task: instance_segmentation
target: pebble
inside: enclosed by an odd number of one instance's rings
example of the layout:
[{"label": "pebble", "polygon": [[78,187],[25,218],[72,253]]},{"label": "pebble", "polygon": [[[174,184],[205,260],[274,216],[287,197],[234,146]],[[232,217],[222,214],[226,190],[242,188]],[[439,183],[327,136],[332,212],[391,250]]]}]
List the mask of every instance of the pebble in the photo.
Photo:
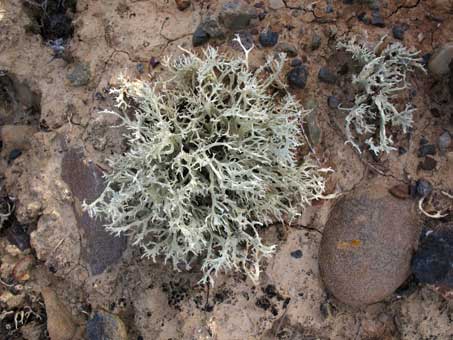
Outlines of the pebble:
[{"label": "pebble", "polygon": [[384,299],[390,295],[406,280],[410,273],[410,260],[419,235],[420,229],[416,214],[412,212],[413,206],[413,200],[402,200],[392,197],[381,184],[376,182],[371,182],[348,196],[344,196],[335,206],[332,211],[323,233],[319,255],[320,273],[327,289],[339,300],[346,304],[357,307],[375,303]]},{"label": "pebble", "polygon": [[191,3],[191,1],[189,0],[175,0],[178,10],[183,11],[189,7]]},{"label": "pebble", "polygon": [[385,27],[385,22],[382,16],[381,15],[379,10],[374,10],[372,11],[371,20],[371,25],[379,27]]},{"label": "pebble", "polygon": [[273,10],[277,10],[285,7],[285,5],[283,1],[281,0],[269,0],[269,8]]},{"label": "pebble", "polygon": [[400,40],[404,40],[404,36],[406,29],[407,28],[402,25],[396,24],[398,25],[393,26],[392,31],[393,37],[396,39]]},{"label": "pebble", "polygon": [[335,74],[325,67],[322,67],[319,71],[318,75],[318,79],[322,82],[330,84],[335,84],[337,80],[337,76]]},{"label": "pebble", "polygon": [[308,71],[305,65],[301,65],[293,68],[288,72],[287,76],[287,80],[289,84],[292,88],[304,89],[306,85],[308,77]]},{"label": "pebble", "polygon": [[449,73],[449,65],[453,58],[453,42],[450,42],[437,49],[431,57],[428,63],[428,68],[431,73],[437,76],[441,76],[445,75]]},{"label": "pebble", "polygon": [[90,81],[91,73],[88,65],[84,63],[77,63],[72,70],[67,76],[67,78],[71,84],[71,85],[75,87],[79,87],[87,85]]},{"label": "pebble", "polygon": [[398,148],[398,151],[399,155],[403,155],[407,153],[407,152],[406,148],[405,148],[401,146]]},{"label": "pebble", "polygon": [[107,339],[122,340],[128,340],[127,330],[122,320],[117,316],[113,314],[100,310],[99,309],[88,321],[86,327],[86,339],[89,340]]},{"label": "pebble", "polygon": [[416,182],[415,187],[415,196],[422,197],[426,197],[430,195],[432,193],[433,189],[432,184],[428,181],[424,179],[420,179]]},{"label": "pebble", "polygon": [[424,160],[419,164],[420,168],[427,171],[431,171],[435,169],[437,165],[437,161],[432,157],[430,156],[426,156]]},{"label": "pebble", "polygon": [[[307,131],[308,137],[310,140],[313,146],[315,146],[319,144],[321,140],[321,130],[317,121],[317,115],[315,110],[312,110],[308,116],[306,118]],[[312,109],[317,104],[315,104],[311,107],[306,106],[308,109]]]},{"label": "pebble", "polygon": [[408,185],[404,184],[399,184],[394,186],[389,189],[389,193],[391,194],[395,197],[401,199],[406,199],[410,197],[410,188]]},{"label": "pebble", "polygon": [[152,56],[149,61],[149,66],[153,69],[157,67],[160,63],[160,62],[156,57]]},{"label": "pebble", "polygon": [[423,157],[427,155],[435,155],[436,153],[436,148],[434,144],[424,144],[420,146],[418,152],[418,157]]},{"label": "pebble", "polygon": [[6,236],[9,242],[14,245],[22,251],[23,251],[30,248],[30,237],[25,227],[21,225],[16,221],[14,221],[10,227],[6,228],[5,233]]},{"label": "pebble", "polygon": [[339,107],[340,103],[337,97],[335,96],[328,96],[327,101],[328,106],[333,109],[337,109]]},{"label": "pebble", "polygon": [[239,30],[247,28],[250,24],[252,18],[256,16],[256,12],[255,9],[250,7],[245,1],[240,0],[235,2],[231,1],[224,4],[221,9],[219,15],[219,19],[222,24],[227,28],[231,30]]},{"label": "pebble", "polygon": [[317,50],[321,45],[321,38],[318,34],[314,34],[312,37],[312,39],[310,45],[311,50]]},{"label": "pebble", "polygon": [[8,163],[10,163],[14,160],[21,156],[22,154],[22,150],[18,149],[15,149],[11,150],[8,156]]},{"label": "pebble", "polygon": [[450,147],[452,139],[450,133],[447,131],[445,131],[439,136],[438,141],[438,146],[441,153],[441,154],[445,154],[446,150]]},{"label": "pebble", "polygon": [[201,23],[196,29],[193,34],[192,37],[192,45],[195,47],[200,46],[208,42],[209,38],[209,36],[206,31],[202,28]]},{"label": "pebble", "polygon": [[301,250],[299,249],[297,250],[296,250],[290,253],[291,257],[295,258],[296,259],[302,258],[303,254]]},{"label": "pebble", "polygon": [[136,65],[136,69],[138,73],[143,74],[145,70],[145,68],[143,64],[144,63],[139,63],[137,64]]},{"label": "pebble", "polygon": [[302,60],[300,58],[296,58],[292,60],[290,64],[291,67],[297,67],[302,65]]},{"label": "pebble", "polygon": [[259,35],[259,41],[262,47],[271,47],[276,45],[278,41],[279,36],[278,32],[274,32],[270,30],[265,31],[267,32],[261,32]]},{"label": "pebble", "polygon": [[225,33],[219,22],[216,17],[212,16],[207,16],[202,22],[201,26],[204,31],[208,34],[209,38],[216,39],[222,39],[225,37]]},{"label": "pebble", "polygon": [[297,49],[295,46],[285,42],[281,42],[276,46],[276,50],[279,52],[287,53],[286,54],[287,56],[291,58],[293,58],[297,56]]}]

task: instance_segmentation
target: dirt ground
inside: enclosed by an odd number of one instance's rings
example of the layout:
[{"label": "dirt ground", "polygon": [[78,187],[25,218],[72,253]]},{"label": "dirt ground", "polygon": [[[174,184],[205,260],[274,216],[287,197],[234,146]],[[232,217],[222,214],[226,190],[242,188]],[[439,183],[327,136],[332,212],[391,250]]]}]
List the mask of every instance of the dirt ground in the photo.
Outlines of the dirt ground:
[{"label": "dirt ground", "polygon": [[[94,198],[103,185],[99,180],[109,155],[124,150],[122,130],[110,127],[116,121],[98,112],[113,105],[107,93],[121,74],[134,78],[157,77],[163,68],[151,66],[150,59],[180,54],[179,46],[192,49],[192,35],[202,18],[219,10],[224,1],[192,1],[187,9],[180,11],[173,0],[78,0],[74,14],[69,15],[75,28],[64,50],[71,57],[55,58],[49,44],[33,31],[30,10],[19,0],[0,0],[0,70],[3,87],[14,92],[15,103],[0,101],[3,146],[0,163],[2,194],[15,202],[15,229],[8,228],[0,234],[1,289],[0,320],[0,339],[47,339],[46,322],[52,322],[41,295],[43,287],[51,287],[77,324],[83,326],[94,311],[104,310],[116,315],[125,323],[129,339],[216,339],[220,340],[271,339],[453,339],[453,302],[443,298],[428,287],[410,281],[385,301],[359,309],[353,309],[337,301],[325,291],[318,271],[318,251],[321,238],[333,201],[315,202],[294,226],[270,225],[264,232],[265,239],[278,245],[278,252],[265,265],[259,284],[255,285],[239,272],[218,276],[213,288],[196,285],[201,276],[196,267],[192,272],[174,272],[170,267],[141,257],[141,251],[121,239],[114,239],[102,230],[100,221],[91,221],[80,208],[82,200]],[[413,88],[410,98],[416,107],[413,132],[406,135],[394,133],[395,144],[407,152],[393,152],[376,160],[369,154],[360,155],[344,143],[343,112],[327,107],[327,97],[333,95],[346,104],[352,95],[347,77],[340,78],[336,85],[318,82],[317,73],[322,66],[338,71],[346,56],[334,49],[337,39],[348,34],[356,34],[375,44],[386,33],[391,40],[393,25],[407,24],[404,45],[429,54],[453,38],[452,1],[412,0],[382,1],[381,12],[386,26],[367,25],[356,18],[361,12],[370,13],[370,7],[336,0],[315,2],[288,0],[274,11],[265,0],[255,7],[266,16],[253,22],[242,34],[249,34],[257,46],[252,53],[252,63],[259,66],[275,49],[258,47],[258,33],[269,27],[280,33],[279,41],[292,44],[310,72],[306,89],[292,91],[306,108],[314,108],[313,124],[320,129],[320,140],[313,143],[319,163],[336,171],[328,176],[328,193],[339,192],[345,194],[372,178],[378,178],[380,185],[390,188],[396,184],[411,183],[421,178],[429,180],[434,188],[434,195],[427,209],[448,211],[452,206],[438,193],[453,189],[453,153],[436,154],[437,167],[429,172],[420,168],[417,153],[422,136],[435,145],[445,128],[453,133],[453,101],[443,92],[439,79],[418,72],[411,80]],[[229,35],[223,42],[214,42],[223,52],[234,53]],[[78,65],[83,65],[81,85],[68,79]],[[313,36],[320,36],[320,48],[312,47]],[[420,214],[421,223],[434,223]],[[11,152],[18,149],[23,153],[11,158]],[[301,250],[302,257],[290,256],[296,250]],[[325,11],[332,4],[333,12]]]}]

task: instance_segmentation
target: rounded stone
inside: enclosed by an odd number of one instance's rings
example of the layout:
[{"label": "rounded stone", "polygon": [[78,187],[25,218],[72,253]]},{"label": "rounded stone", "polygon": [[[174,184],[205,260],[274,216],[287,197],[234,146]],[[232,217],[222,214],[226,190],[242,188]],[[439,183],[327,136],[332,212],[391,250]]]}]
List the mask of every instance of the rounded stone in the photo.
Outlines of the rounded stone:
[{"label": "rounded stone", "polygon": [[400,200],[390,195],[385,187],[372,183],[341,199],[333,208],[322,237],[319,257],[320,273],[327,289],[339,300],[349,305],[357,307],[379,302],[394,292],[406,279],[410,273],[410,264],[412,253],[416,246],[420,231],[420,227],[416,217],[413,201],[409,200]]},{"label": "rounded stone", "polygon": [[428,68],[433,75],[439,76],[443,76],[449,73],[450,69],[449,68],[450,63],[453,59],[453,42],[450,42],[437,49],[431,57],[428,63]]}]

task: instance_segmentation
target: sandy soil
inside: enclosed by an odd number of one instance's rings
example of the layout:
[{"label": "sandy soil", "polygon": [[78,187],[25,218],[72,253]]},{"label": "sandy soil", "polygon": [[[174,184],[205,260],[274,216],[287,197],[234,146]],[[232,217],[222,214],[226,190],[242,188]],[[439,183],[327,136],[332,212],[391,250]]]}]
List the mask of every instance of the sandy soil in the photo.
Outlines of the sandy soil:
[{"label": "sandy soil", "polygon": [[[123,150],[121,131],[110,127],[115,121],[97,112],[112,105],[105,90],[114,85],[120,73],[133,77],[155,77],[162,69],[149,66],[149,58],[181,53],[176,46],[192,48],[192,34],[203,16],[218,11],[223,1],[193,1],[188,9],[180,12],[172,0],[78,0],[76,12],[73,17],[74,34],[67,47],[74,62],[53,58],[52,51],[43,41],[41,36],[27,31],[31,19],[19,0],[2,0],[0,4],[0,70],[8,73],[21,93],[18,97],[23,106],[34,107],[37,117],[13,122],[7,114],[1,117],[3,125],[30,125],[27,131],[15,131],[10,139],[3,141],[1,168],[4,190],[16,201],[16,218],[31,234],[31,250],[21,251],[12,248],[4,235],[0,241],[2,269],[8,258],[15,265],[28,254],[35,259],[29,278],[22,283],[27,304],[34,295],[36,306],[43,306],[40,294],[42,286],[51,286],[79,323],[84,324],[92,310],[104,309],[118,315],[124,321],[131,339],[207,339],[230,340],[259,339],[453,339],[453,304],[426,287],[408,284],[385,301],[360,309],[348,308],[327,294],[319,277],[318,250],[323,230],[333,201],[319,202],[305,211],[299,223],[291,227],[276,225],[266,229],[265,239],[278,244],[278,252],[266,265],[258,285],[254,285],[241,274],[235,273],[218,277],[214,289],[197,285],[200,275],[198,271],[177,273],[165,266],[140,257],[140,250],[112,240],[100,231],[93,236],[83,225],[84,217],[72,178],[92,181],[105,166],[105,160],[111,153]],[[443,102],[445,98],[434,78],[418,73],[413,80],[415,92],[412,99],[417,107],[414,129],[410,136],[396,135],[396,144],[408,150],[403,156],[395,152],[376,160],[369,155],[360,156],[344,143],[342,127],[343,113],[327,107],[327,96],[334,95],[345,102],[352,95],[345,78],[335,86],[318,82],[317,74],[321,65],[336,69],[345,57],[335,49],[336,38],[352,32],[376,43],[383,34],[391,34],[392,24],[405,23],[410,27],[405,34],[405,44],[428,54],[449,40],[453,31],[453,16],[447,13],[448,1],[387,1],[381,10],[387,25],[382,28],[363,24],[355,18],[358,13],[369,10],[362,6],[333,1],[334,13],[326,14],[324,0],[311,12],[301,8],[309,2],[288,0],[283,8],[269,11],[264,19],[254,21],[248,31],[257,43],[257,32],[269,26],[280,33],[279,41],[293,44],[308,67],[310,74],[307,88],[294,92],[305,107],[315,107],[317,125],[321,130],[321,142],[314,147],[320,163],[336,170],[328,179],[329,193],[337,191],[345,194],[369,179],[378,177],[381,185],[389,188],[398,183],[408,183],[423,177],[433,184],[435,193],[453,188],[453,154],[437,155],[438,166],[433,172],[418,169],[417,149],[422,136],[434,144],[444,128],[452,128],[451,104]],[[87,86],[73,87],[66,78],[77,63],[86,64],[91,75]],[[107,245],[113,245],[115,254],[107,263],[93,264],[93,258],[104,253],[104,237]],[[5,318],[0,333],[0,339],[25,339],[24,332],[7,330]],[[41,310],[41,318],[31,316],[29,320],[42,330],[34,339],[45,339],[45,313]],[[253,63],[259,65],[273,49],[256,47],[253,53]],[[433,209],[452,209],[441,195],[434,194]],[[65,169],[65,155],[75,151],[80,159]],[[8,163],[9,151],[20,146],[23,155]],[[314,34],[321,36],[321,47],[312,51],[310,45]],[[218,47],[227,53],[237,53],[227,40]],[[295,259],[290,253],[301,249],[303,256]],[[144,73],[139,73],[136,66],[144,64]],[[24,308],[25,302],[16,307],[16,311]]]}]

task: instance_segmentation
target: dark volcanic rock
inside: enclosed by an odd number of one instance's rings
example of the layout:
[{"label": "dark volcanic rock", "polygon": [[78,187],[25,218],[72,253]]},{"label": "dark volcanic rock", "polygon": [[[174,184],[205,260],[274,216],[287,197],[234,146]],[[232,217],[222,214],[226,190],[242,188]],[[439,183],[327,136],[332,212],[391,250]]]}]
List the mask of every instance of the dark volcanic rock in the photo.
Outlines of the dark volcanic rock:
[{"label": "dark volcanic rock", "polygon": [[79,227],[83,229],[84,233],[86,247],[83,252],[83,255],[90,268],[92,275],[96,275],[101,273],[110,265],[117,263],[126,247],[127,240],[125,236],[116,237],[107,232],[103,226],[104,220],[90,218],[89,214],[81,210],[80,204],[85,200],[89,203],[98,197],[105,187],[101,171],[93,163],[87,162],[82,151],[77,149],[70,149],[64,156],[62,162],[62,178],[68,185],[72,192],[75,199],[75,205],[74,210]]},{"label": "dark volcanic rock", "polygon": [[406,280],[410,273],[410,260],[418,238],[420,230],[416,217],[416,213],[411,211],[413,203],[411,200],[400,200],[390,195],[381,184],[372,183],[367,187],[360,189],[349,196],[344,197],[333,209],[324,231],[321,243],[319,259],[321,275],[328,290],[341,301],[352,306],[359,306],[371,304],[380,301],[390,295]]},{"label": "dark volcanic rock", "polygon": [[328,69],[324,67],[322,67],[319,71],[318,75],[318,79],[322,82],[330,84],[335,84],[337,80],[337,76],[332,72]]},{"label": "dark volcanic rock", "polygon": [[424,228],[421,234],[419,246],[412,260],[411,268],[417,280],[423,283],[434,285],[434,288],[444,296],[453,298],[453,225],[443,224],[433,229]]},{"label": "dark volcanic rock", "polygon": [[86,340],[99,340],[103,339],[108,340],[110,339],[115,340],[127,340],[128,338],[126,328],[122,320],[117,316],[113,314],[108,313],[101,310],[94,313],[93,317],[88,320],[86,328]]},{"label": "dark volcanic rock", "polygon": [[308,77],[308,71],[305,65],[295,66],[292,70],[290,70],[287,75],[287,80],[289,84],[292,88],[297,88],[301,89],[305,88]]},{"label": "dark volcanic rock", "polygon": [[276,45],[277,44],[279,35],[278,32],[274,32],[270,30],[265,31],[267,32],[261,32],[259,35],[259,41],[262,47],[271,47]]},{"label": "dark volcanic rock", "polygon": [[205,31],[201,25],[199,25],[196,29],[192,36],[192,43],[194,47],[200,46],[208,42],[209,38],[209,36],[207,32]]}]

